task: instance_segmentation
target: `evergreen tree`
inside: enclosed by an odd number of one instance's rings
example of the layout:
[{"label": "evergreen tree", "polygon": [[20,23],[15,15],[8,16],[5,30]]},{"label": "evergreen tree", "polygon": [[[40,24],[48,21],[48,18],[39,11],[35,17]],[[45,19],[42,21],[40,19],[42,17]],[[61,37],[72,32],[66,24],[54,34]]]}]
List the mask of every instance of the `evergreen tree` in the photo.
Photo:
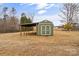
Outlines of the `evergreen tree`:
[{"label": "evergreen tree", "polygon": [[22,16],[24,17],[21,17],[21,19],[20,23],[23,24],[27,23],[27,21],[25,20],[27,20],[26,16]]},{"label": "evergreen tree", "polygon": [[31,19],[26,17],[25,13],[23,13],[22,12],[21,17],[20,23],[23,24],[28,23],[32,23]]},{"label": "evergreen tree", "polygon": [[[25,13],[22,13],[21,15],[20,24],[32,23],[31,19],[26,17]],[[21,27],[21,30],[24,31],[29,31],[34,29],[31,27],[27,28],[29,27]]]},{"label": "evergreen tree", "polygon": [[27,18],[27,22],[30,23],[32,23],[32,20],[29,18]]}]

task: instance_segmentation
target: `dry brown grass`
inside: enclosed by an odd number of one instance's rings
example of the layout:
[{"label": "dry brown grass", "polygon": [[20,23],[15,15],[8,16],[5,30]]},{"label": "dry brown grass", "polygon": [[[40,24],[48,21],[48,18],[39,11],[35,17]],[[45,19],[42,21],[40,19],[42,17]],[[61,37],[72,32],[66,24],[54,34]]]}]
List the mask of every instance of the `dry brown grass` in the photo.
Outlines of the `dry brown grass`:
[{"label": "dry brown grass", "polygon": [[70,32],[58,30],[54,30],[54,36],[39,36],[31,34],[30,36],[30,34],[27,36],[20,36],[20,34],[18,33],[12,33],[0,34],[0,55],[13,55],[11,56],[16,55],[21,55],[22,56],[31,55],[35,56],[33,55],[39,55],[37,56],[41,55],[45,56],[46,55],[51,55],[49,56],[54,55],[79,55],[79,32],[77,31],[70,31]]}]

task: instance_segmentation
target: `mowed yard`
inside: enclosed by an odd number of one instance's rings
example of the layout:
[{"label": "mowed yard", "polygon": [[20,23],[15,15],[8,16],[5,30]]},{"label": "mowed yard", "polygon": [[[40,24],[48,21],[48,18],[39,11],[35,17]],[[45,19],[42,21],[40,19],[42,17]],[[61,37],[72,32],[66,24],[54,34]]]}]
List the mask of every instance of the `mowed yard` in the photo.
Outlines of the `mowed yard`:
[{"label": "mowed yard", "polygon": [[65,55],[63,56],[68,55],[66,56],[73,55],[79,55],[79,32],[77,31],[69,31],[71,32],[68,31],[54,30],[54,36],[38,36],[34,34],[30,34],[26,36],[24,35],[25,36],[20,36],[20,33],[19,32],[15,33],[8,33],[2,34],[1,32],[0,37],[0,55],[15,56],[19,56],[17,55],[22,56],[47,56],[45,55],[50,56],[56,56],[57,55],[58,56],[63,55],[61,56]]}]

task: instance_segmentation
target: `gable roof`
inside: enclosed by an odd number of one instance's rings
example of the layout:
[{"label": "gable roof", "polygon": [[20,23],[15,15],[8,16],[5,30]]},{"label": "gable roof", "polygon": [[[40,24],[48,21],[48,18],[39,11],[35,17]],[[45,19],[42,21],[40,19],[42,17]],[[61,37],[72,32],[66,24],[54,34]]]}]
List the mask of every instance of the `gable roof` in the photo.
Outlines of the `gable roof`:
[{"label": "gable roof", "polygon": [[51,23],[52,25],[52,22],[48,20],[44,20],[39,23]]}]

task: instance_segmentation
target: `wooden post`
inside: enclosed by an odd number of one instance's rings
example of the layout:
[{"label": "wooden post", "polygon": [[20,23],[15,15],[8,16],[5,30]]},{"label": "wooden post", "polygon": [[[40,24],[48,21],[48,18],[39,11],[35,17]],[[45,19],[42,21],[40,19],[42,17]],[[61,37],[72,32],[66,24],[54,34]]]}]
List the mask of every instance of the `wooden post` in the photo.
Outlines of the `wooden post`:
[{"label": "wooden post", "polygon": [[22,35],[22,29],[21,24],[19,28],[20,32],[21,37]]}]

